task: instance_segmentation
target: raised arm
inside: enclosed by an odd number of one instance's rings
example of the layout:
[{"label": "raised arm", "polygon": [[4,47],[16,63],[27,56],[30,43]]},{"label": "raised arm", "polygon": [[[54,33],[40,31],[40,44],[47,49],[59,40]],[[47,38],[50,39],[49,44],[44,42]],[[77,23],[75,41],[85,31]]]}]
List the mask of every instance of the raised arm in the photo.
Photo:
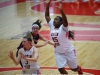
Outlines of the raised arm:
[{"label": "raised arm", "polygon": [[66,27],[68,26],[68,24],[67,18],[62,8],[62,2],[60,0],[59,5],[60,6],[57,6],[60,10],[62,17],[63,21],[62,22],[65,28]]},{"label": "raised arm", "polygon": [[18,65],[21,59],[21,52],[20,54],[21,50],[21,48],[18,52],[18,56],[19,57],[15,58],[12,51],[9,52],[9,56],[13,61],[15,65]]},{"label": "raised arm", "polygon": [[47,22],[47,23],[51,20],[49,10],[49,8],[51,0],[48,0],[46,7],[45,14],[45,18]]}]

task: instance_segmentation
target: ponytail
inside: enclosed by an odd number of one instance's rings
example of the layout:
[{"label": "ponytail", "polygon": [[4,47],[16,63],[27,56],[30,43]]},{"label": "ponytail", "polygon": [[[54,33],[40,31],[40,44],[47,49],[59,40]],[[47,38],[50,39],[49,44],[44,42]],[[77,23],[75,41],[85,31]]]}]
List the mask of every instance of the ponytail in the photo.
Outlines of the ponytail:
[{"label": "ponytail", "polygon": [[68,37],[69,39],[73,39],[74,41],[74,31],[70,31],[69,29],[69,33]]},{"label": "ponytail", "polygon": [[35,24],[37,24],[39,27],[40,30],[42,26],[41,27],[42,20],[40,20],[38,19],[37,21],[32,24],[32,26]]}]

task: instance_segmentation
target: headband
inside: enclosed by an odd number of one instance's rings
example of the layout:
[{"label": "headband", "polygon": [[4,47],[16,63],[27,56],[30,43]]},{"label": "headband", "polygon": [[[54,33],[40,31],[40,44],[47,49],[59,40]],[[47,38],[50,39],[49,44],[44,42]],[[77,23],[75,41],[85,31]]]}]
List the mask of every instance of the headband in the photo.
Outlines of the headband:
[{"label": "headband", "polygon": [[33,24],[32,27],[36,26],[40,28],[37,24]]}]

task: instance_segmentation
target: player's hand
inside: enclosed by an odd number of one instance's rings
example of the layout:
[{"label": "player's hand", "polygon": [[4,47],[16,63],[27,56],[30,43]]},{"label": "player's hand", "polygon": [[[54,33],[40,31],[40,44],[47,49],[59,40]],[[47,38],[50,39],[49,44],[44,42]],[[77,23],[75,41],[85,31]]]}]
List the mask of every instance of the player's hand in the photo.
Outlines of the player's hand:
[{"label": "player's hand", "polygon": [[44,46],[48,44],[48,42],[47,40],[44,44]]},{"label": "player's hand", "polygon": [[21,55],[22,58],[26,60],[28,59],[23,55]]},{"label": "player's hand", "polygon": [[50,3],[52,1],[50,0],[46,0],[46,3]]},{"label": "player's hand", "polygon": [[24,55],[21,53],[20,53],[22,58],[26,60],[28,58],[24,57],[26,56]]},{"label": "player's hand", "polygon": [[56,44],[54,44],[54,48],[56,48]]},{"label": "player's hand", "polygon": [[14,56],[12,51],[10,51],[8,55],[13,61],[14,57]]},{"label": "player's hand", "polygon": [[55,7],[59,8],[61,11],[62,9],[62,1],[60,1],[59,4],[60,5]]}]

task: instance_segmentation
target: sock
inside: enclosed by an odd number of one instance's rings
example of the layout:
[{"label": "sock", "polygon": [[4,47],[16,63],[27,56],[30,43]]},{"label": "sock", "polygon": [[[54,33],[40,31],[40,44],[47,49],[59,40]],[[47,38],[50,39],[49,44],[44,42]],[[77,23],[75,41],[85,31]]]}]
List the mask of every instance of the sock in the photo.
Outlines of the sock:
[{"label": "sock", "polygon": [[79,67],[78,75],[79,73],[79,75],[83,75],[83,73],[81,67]]}]

